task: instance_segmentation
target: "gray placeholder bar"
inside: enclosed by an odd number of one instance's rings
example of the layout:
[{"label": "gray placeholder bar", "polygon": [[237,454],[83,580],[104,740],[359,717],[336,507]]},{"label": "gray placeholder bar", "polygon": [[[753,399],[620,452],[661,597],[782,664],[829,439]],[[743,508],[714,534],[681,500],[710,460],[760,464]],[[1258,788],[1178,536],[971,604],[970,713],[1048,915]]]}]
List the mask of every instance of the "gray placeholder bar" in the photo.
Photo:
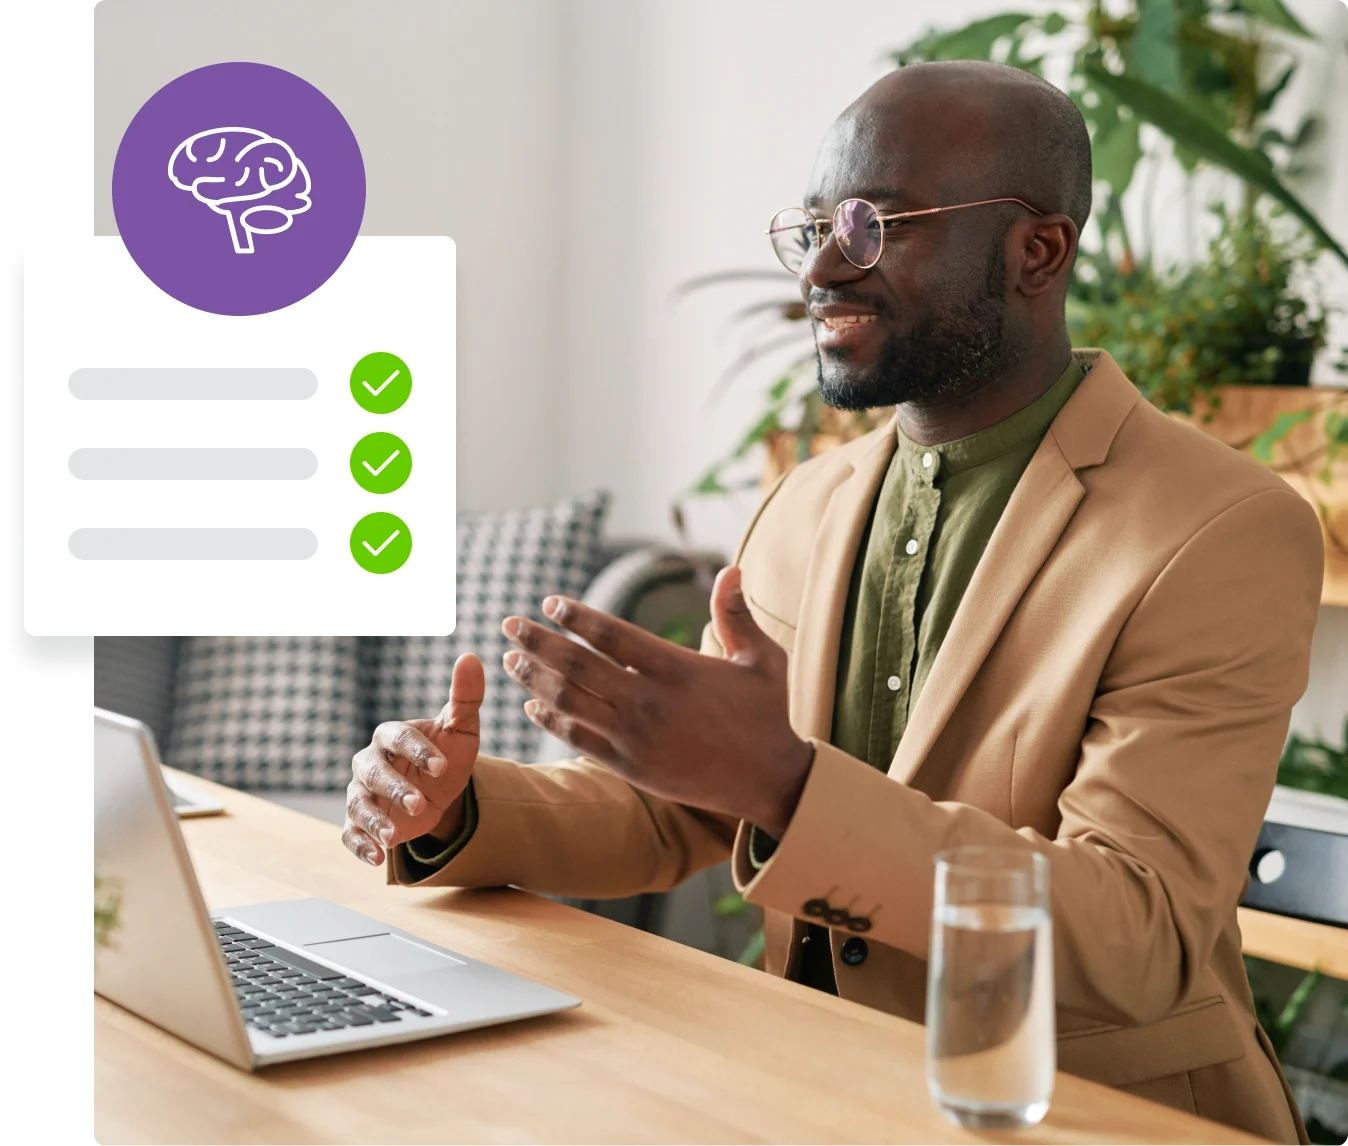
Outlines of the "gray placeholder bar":
[{"label": "gray placeholder bar", "polygon": [[71,374],[68,385],[73,397],[85,400],[300,400],[312,397],[317,391],[317,376],[309,369],[257,367],[253,368],[83,368]]},{"label": "gray placeholder bar", "polygon": [[317,456],[308,449],[290,448],[86,448],[73,451],[68,463],[70,472],[80,480],[304,480],[313,476],[317,468]]},{"label": "gray placeholder bar", "polygon": [[317,538],[311,530],[294,528],[89,528],[76,530],[70,537],[68,545],[73,557],[82,560],[156,560],[160,561],[229,560],[278,561],[285,560],[306,560],[317,551]]}]

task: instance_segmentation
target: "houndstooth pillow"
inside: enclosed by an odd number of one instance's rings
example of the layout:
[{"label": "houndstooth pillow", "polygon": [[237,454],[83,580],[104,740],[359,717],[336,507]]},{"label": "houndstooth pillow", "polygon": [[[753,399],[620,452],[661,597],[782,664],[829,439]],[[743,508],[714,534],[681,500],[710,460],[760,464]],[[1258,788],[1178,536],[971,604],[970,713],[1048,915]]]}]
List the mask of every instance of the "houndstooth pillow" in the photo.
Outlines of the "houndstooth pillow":
[{"label": "houndstooth pillow", "polygon": [[476,652],[485,667],[486,690],[481,712],[483,753],[528,762],[535,759],[542,734],[523,713],[524,692],[506,676],[501,660],[509,645],[499,629],[504,617],[514,614],[542,620],[541,601],[550,593],[580,596],[602,563],[600,539],[609,499],[607,493],[598,492],[542,508],[461,516],[458,525],[458,572],[455,634],[441,637],[390,637],[362,643],[362,672],[370,675],[370,728],[381,721],[433,716],[447,703],[453,662],[464,652]]},{"label": "houndstooth pillow", "polygon": [[354,637],[248,637],[200,636],[183,639],[165,763],[233,786],[272,789],[339,789],[348,781],[352,754],[367,741],[362,701],[358,688],[358,643]]},{"label": "houndstooth pillow", "polygon": [[608,495],[597,493],[545,508],[461,516],[458,523],[457,632],[444,637],[185,637],[179,663],[166,763],[233,786],[263,789],[342,789],[350,778],[351,758],[381,721],[435,715],[447,701],[452,664],[463,651],[475,651],[485,664],[486,694],[481,712],[483,752],[529,762],[535,758],[542,733],[522,713],[524,694],[506,676],[500,660],[507,647],[499,625],[508,614],[528,615],[541,620],[540,600],[551,592],[580,596],[601,562],[600,538]]}]

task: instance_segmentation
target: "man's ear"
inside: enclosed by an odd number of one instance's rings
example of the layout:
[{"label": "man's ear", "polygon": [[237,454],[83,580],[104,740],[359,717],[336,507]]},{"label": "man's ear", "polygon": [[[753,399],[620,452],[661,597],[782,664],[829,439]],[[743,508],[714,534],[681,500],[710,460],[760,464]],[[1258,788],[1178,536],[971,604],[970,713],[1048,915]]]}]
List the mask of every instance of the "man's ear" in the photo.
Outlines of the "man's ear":
[{"label": "man's ear", "polygon": [[1020,254],[1019,262],[1010,262],[1016,288],[1023,296],[1034,297],[1047,291],[1070,271],[1077,246],[1078,234],[1075,223],[1066,214],[1052,214],[1032,218],[1010,232],[1018,243],[1015,253]]}]

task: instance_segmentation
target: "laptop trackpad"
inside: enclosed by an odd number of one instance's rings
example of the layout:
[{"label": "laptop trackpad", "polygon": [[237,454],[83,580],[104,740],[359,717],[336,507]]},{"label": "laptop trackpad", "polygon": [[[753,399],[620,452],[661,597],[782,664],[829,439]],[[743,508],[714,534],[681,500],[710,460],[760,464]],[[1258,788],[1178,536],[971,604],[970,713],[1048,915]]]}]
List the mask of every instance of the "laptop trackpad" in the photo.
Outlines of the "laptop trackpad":
[{"label": "laptop trackpad", "polygon": [[367,937],[307,944],[306,949],[356,972],[386,981],[393,976],[442,970],[465,965],[463,961],[394,935],[386,934]]}]

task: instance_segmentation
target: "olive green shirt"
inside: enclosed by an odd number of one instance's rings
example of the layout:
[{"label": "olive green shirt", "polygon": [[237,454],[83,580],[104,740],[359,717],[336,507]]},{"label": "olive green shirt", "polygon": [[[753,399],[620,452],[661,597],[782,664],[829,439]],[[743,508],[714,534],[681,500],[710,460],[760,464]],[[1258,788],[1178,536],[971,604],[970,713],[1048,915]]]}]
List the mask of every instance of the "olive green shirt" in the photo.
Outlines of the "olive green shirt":
[{"label": "olive green shirt", "polygon": [[[852,573],[842,630],[831,743],[849,754],[887,772],[921,690],[974,571],[1017,483],[1048,429],[1089,369],[1089,360],[1075,351],[1066,370],[1041,397],[1004,421],[968,437],[940,445],[920,446],[897,431],[897,448],[877,498]],[[448,845],[426,835],[404,846],[404,860],[413,879],[427,878],[450,861],[468,843],[476,826],[477,808],[470,782],[464,830]],[[801,981],[836,994],[826,928],[811,923],[799,975]],[[750,858],[757,867],[769,859],[776,842],[755,828],[750,839]]]},{"label": "olive green shirt", "polygon": [[[1066,370],[1040,398],[1002,422],[963,439],[932,446],[918,445],[898,430],[896,450],[878,495],[852,575],[842,628],[831,744],[883,771],[888,770],[925,681],[977,565],[1016,485],[1049,427],[1089,369],[1087,359],[1074,353]],[[810,924],[799,974],[801,981],[836,994],[826,928]],[[755,863],[764,863],[775,845],[755,831],[750,854]]]}]

